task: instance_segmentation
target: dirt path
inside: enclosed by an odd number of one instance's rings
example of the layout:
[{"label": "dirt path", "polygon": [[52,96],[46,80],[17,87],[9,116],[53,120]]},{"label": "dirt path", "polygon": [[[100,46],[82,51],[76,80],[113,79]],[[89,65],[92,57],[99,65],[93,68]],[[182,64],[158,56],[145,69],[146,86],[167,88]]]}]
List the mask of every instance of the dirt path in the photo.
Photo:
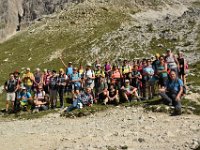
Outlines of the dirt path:
[{"label": "dirt path", "polygon": [[153,150],[157,149],[162,150],[168,149],[169,150],[179,149],[181,150],[195,148],[200,140],[200,117],[192,115],[184,115],[176,117],[172,117],[165,114],[148,112],[147,114],[143,112],[142,108],[118,108],[99,113],[94,116],[74,119],[63,118],[59,117],[59,114],[52,114],[40,119],[20,121],[4,122],[0,122],[0,129],[1,137],[0,135],[1,150],[9,150],[13,149],[18,150],[35,149],[50,150],[54,149],[58,150],[67,149],[92,149],[100,149],[105,150],[109,147],[118,149],[127,147],[132,150],[137,149],[143,149],[141,150],[149,149]]}]

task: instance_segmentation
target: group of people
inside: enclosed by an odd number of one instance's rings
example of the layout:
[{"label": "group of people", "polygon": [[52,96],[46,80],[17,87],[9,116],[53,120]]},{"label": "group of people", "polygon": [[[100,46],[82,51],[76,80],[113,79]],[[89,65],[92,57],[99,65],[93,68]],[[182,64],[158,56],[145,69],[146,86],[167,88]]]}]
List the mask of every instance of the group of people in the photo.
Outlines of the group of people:
[{"label": "group of people", "polygon": [[155,95],[159,94],[165,104],[175,106],[175,112],[180,115],[181,109],[181,104],[180,100],[184,92],[186,81],[186,74],[188,70],[188,64],[184,57],[182,52],[178,52],[178,56],[172,53],[171,49],[167,49],[166,55],[155,54],[155,58],[145,59],[136,59],[129,61],[126,59],[120,59],[112,64],[107,61],[103,64],[97,60],[92,64],[88,62],[85,69],[81,64],[77,69],[70,61],[67,66],[61,57],[59,58],[61,63],[63,64],[66,69],[60,68],[58,74],[56,70],[50,70],[46,69],[42,72],[38,67],[33,74],[29,68],[27,68],[25,73],[20,77],[20,72],[16,70],[14,73],[10,73],[10,77],[5,83],[4,88],[7,93],[6,102],[6,110],[7,112],[11,101],[12,109],[14,111],[22,108],[27,110],[32,109],[44,110],[52,108],[53,109],[57,107],[58,105],[57,99],[59,99],[60,108],[64,109],[64,95],[71,93],[72,99],[72,105],[68,107],[65,111],[71,111],[78,108],[79,109],[85,106],[91,106],[95,103],[99,103],[104,105],[111,104],[117,105],[120,103],[125,102],[147,100],[152,99]]}]

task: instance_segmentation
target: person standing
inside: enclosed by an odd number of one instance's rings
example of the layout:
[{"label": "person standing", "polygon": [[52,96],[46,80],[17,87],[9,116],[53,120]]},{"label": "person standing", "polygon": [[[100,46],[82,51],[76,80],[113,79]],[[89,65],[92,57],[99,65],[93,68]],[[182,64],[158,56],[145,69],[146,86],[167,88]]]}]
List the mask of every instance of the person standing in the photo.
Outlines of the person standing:
[{"label": "person standing", "polygon": [[33,73],[30,72],[30,68],[28,68],[27,67],[26,72],[24,75],[23,73],[22,80],[24,84],[24,85],[29,93],[31,93],[31,91],[33,84],[35,81],[35,79]]},{"label": "person standing", "polygon": [[8,112],[10,103],[11,102],[12,107],[12,111],[14,111],[14,105],[16,94],[15,94],[17,90],[18,84],[14,77],[14,75],[12,72],[9,76],[9,79],[5,82],[4,86],[4,90],[5,90],[7,94],[6,95],[6,112]]},{"label": "person standing", "polygon": [[175,71],[177,75],[178,73],[179,64],[177,59],[173,53],[172,53],[171,49],[167,49],[167,53],[165,59],[166,62],[168,66],[168,70],[169,72],[173,70],[174,71]]},{"label": "person standing", "polygon": [[56,73],[56,71],[54,70],[52,70],[52,76],[50,77],[48,86],[50,97],[51,109],[52,109],[56,108],[57,100],[57,94],[58,88],[57,84],[58,80]]},{"label": "person standing", "polygon": [[59,71],[59,73],[57,83],[58,87],[58,91],[60,102],[60,108],[64,108],[64,94],[67,83],[68,76],[64,73],[64,69],[61,68]]}]

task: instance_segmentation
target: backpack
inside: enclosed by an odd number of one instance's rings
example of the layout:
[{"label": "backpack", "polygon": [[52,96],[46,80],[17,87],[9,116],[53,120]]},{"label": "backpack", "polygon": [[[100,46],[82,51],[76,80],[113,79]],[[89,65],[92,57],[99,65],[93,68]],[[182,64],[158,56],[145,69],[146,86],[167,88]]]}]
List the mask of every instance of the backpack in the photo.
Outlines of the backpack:
[{"label": "backpack", "polygon": [[17,86],[17,80],[15,78],[13,83],[10,82],[10,80],[7,80],[7,82],[8,92],[10,89],[8,88],[11,88],[12,84],[15,86]]}]

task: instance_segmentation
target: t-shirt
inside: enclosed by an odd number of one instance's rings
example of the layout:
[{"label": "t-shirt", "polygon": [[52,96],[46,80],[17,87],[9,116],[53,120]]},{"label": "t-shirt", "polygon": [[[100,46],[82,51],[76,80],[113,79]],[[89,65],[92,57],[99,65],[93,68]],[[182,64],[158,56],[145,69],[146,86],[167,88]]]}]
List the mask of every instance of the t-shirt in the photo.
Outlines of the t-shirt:
[{"label": "t-shirt", "polygon": [[23,75],[24,83],[25,85],[32,86],[33,82],[31,79],[34,77],[33,73],[29,72],[30,73],[27,73]]},{"label": "t-shirt", "polygon": [[182,80],[178,78],[179,79],[171,80],[170,82],[170,79],[167,83],[167,90],[170,91],[174,91],[179,92],[180,91],[180,87],[183,87],[183,81]]},{"label": "t-shirt", "polygon": [[124,89],[127,93],[132,93],[132,92],[134,88],[135,87],[128,85],[130,86],[125,86]]},{"label": "t-shirt", "polygon": [[49,88],[52,90],[56,90],[57,88],[57,77],[52,76],[51,78],[50,76],[49,83]]},{"label": "t-shirt", "polygon": [[[75,73],[77,74],[72,74],[70,79],[71,81],[78,80],[80,80],[81,77],[79,73]],[[72,83],[76,86],[79,86],[79,88],[81,84],[80,81],[76,82],[74,82]]]},{"label": "t-shirt", "polygon": [[109,95],[110,97],[114,97],[117,93],[117,91],[114,87],[114,89],[110,90],[112,89],[109,89]]},{"label": "t-shirt", "polygon": [[38,97],[38,100],[43,100],[45,95],[45,91],[41,91],[37,93],[36,94],[37,99]]},{"label": "t-shirt", "polygon": [[7,92],[12,93],[13,91],[14,93],[17,85],[17,81],[15,79],[13,80],[9,80],[5,82],[5,86],[7,86]]},{"label": "t-shirt", "polygon": [[95,81],[93,79],[89,79],[94,76],[94,70],[93,72],[90,68],[90,70],[85,71],[84,76],[86,79],[86,84],[91,84]]},{"label": "t-shirt", "polygon": [[148,66],[144,68],[143,69],[143,75],[153,75],[154,74],[154,70],[153,70],[152,66]]},{"label": "t-shirt", "polygon": [[28,103],[28,98],[32,97],[30,96],[32,95],[28,92],[24,93],[22,92],[16,97],[19,99],[21,99],[22,97],[21,104],[22,105],[27,105]]},{"label": "t-shirt", "polygon": [[84,106],[85,105],[86,105],[94,103],[93,102],[93,96],[90,94],[83,92],[85,93],[81,93],[78,97],[78,98]]},{"label": "t-shirt", "polygon": [[71,75],[73,74],[73,67],[69,67],[67,68],[66,69],[66,75],[70,76]]}]

